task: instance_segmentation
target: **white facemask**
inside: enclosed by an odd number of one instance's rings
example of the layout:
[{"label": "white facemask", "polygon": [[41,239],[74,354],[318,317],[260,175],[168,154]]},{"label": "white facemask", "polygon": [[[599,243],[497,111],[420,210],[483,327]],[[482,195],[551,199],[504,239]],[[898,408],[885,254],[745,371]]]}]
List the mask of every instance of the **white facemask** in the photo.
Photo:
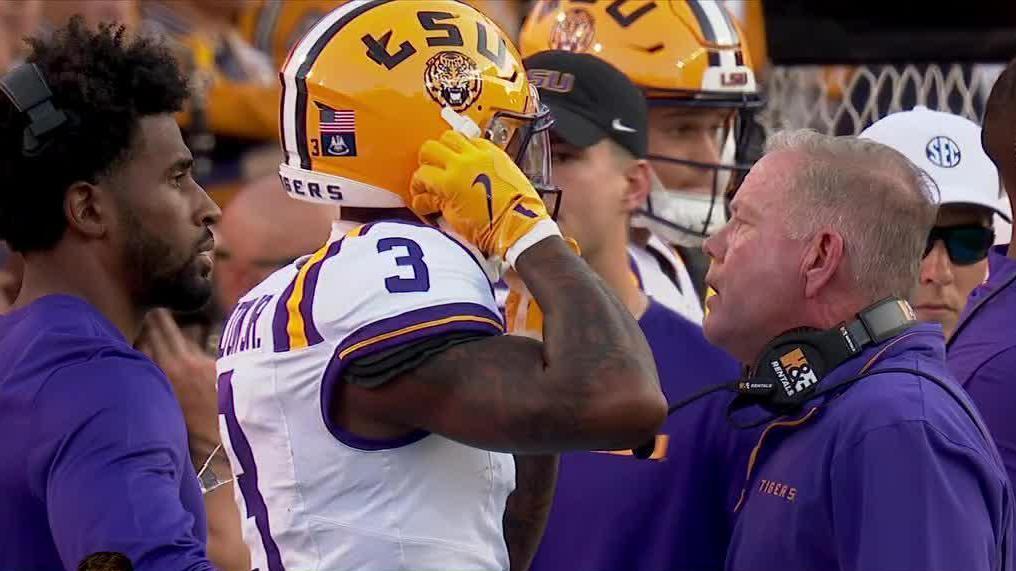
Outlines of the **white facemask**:
[{"label": "white facemask", "polygon": [[667,190],[660,188],[650,192],[649,201],[653,207],[651,212],[647,209],[639,211],[633,219],[634,226],[647,228],[669,243],[695,248],[701,246],[707,236],[714,234],[728,221],[722,197],[717,197],[714,202],[710,194],[698,192]]}]

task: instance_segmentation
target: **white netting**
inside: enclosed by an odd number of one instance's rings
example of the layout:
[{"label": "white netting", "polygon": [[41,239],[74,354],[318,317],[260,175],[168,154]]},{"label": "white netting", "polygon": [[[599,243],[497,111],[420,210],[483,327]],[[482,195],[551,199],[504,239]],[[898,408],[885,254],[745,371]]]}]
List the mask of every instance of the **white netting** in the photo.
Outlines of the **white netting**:
[{"label": "white netting", "polygon": [[891,113],[923,105],[931,109],[958,114],[979,123],[990,88],[1004,66],[996,65],[947,63],[943,64],[900,64],[845,66],[774,66],[769,69],[764,85],[767,104],[757,117],[767,136],[776,131],[791,128],[812,128],[826,134],[856,135],[873,122]]},{"label": "white netting", "polygon": [[[769,69],[763,87],[767,99],[765,107],[755,116],[766,136],[783,129],[810,128],[830,135],[857,135],[872,123],[889,114],[922,105],[931,109],[960,115],[980,124],[991,87],[1004,68],[1004,64],[975,64],[942,63],[938,64],[897,64],[850,66],[774,66]],[[1010,238],[1010,224],[995,215],[996,243],[1007,243]],[[1008,200],[1000,198],[1002,210],[1009,210]]]}]

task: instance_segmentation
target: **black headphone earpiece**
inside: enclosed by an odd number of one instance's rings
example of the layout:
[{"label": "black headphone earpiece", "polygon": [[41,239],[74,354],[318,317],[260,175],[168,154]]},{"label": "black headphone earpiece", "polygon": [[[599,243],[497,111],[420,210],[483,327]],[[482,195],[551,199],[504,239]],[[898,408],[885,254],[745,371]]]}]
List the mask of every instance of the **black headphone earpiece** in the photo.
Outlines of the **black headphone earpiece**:
[{"label": "black headphone earpiece", "polygon": [[748,375],[738,383],[738,397],[733,405],[734,409],[757,405],[777,414],[792,412],[809,400],[827,374],[855,353],[849,350],[844,342],[839,328],[825,331],[812,328],[797,328],[781,335],[769,343],[762,351],[756,363],[748,369]]},{"label": "black headphone earpiece", "polygon": [[57,108],[52,101],[53,94],[35,63],[27,63],[14,68],[0,79],[0,89],[19,112],[27,115],[28,123],[23,133],[22,154],[28,158],[41,154],[56,132],[71,120],[67,113]]},{"label": "black headphone earpiece", "polygon": [[755,405],[779,415],[793,413],[814,397],[827,374],[867,347],[883,342],[915,324],[916,316],[908,302],[894,298],[886,298],[864,309],[852,321],[843,323],[831,329],[798,328],[787,332],[774,339],[763,350],[754,366],[749,369],[750,375],[738,383],[738,396],[731,405],[731,411]]}]

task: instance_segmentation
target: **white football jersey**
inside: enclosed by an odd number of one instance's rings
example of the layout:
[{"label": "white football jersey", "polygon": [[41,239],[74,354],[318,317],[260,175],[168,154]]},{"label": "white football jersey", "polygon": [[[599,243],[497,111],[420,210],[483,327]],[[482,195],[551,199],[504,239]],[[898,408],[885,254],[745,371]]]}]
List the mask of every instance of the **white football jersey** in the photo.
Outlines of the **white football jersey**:
[{"label": "white football jersey", "polygon": [[[655,235],[651,235],[645,247],[635,243],[629,243],[628,249],[633,265],[633,270],[643,290],[647,295],[691,321],[701,325],[704,318],[700,297],[694,286],[687,268],[676,252]],[[661,267],[661,259],[668,265],[677,279],[676,285]]]},{"label": "white football jersey", "polygon": [[501,527],[506,500],[516,481],[513,456],[469,447],[435,434],[417,431],[396,440],[383,441],[360,437],[331,422],[327,404],[337,397],[345,365],[356,359],[432,335],[466,331],[492,335],[503,334],[503,323],[494,301],[491,284],[474,256],[461,244],[433,227],[397,222],[381,222],[359,226],[337,224],[328,243],[317,252],[272,275],[241,299],[224,328],[217,365],[221,437],[237,479],[236,497],[243,519],[243,536],[252,553],[252,568],[261,570],[390,571],[504,570],[510,565]]}]

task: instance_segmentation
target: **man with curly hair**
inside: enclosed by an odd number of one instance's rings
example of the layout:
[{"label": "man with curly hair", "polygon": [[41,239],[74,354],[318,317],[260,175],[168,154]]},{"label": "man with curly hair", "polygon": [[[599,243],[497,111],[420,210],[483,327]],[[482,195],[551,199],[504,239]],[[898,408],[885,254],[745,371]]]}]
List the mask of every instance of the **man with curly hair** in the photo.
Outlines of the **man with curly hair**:
[{"label": "man with curly hair", "polygon": [[26,63],[0,78],[0,237],[25,258],[24,284],[11,310],[0,322],[0,447],[0,569],[72,569],[87,555],[100,551],[121,552],[141,570],[212,570],[205,553],[207,526],[200,485],[189,455],[185,422],[166,375],[132,346],[149,308],[196,309],[211,296],[211,227],[221,212],[190,175],[192,159],[173,117],[187,97],[187,84],[167,50],[149,40],[128,38],[123,29],[106,25],[92,32],[77,18],[47,41],[33,40]]}]

